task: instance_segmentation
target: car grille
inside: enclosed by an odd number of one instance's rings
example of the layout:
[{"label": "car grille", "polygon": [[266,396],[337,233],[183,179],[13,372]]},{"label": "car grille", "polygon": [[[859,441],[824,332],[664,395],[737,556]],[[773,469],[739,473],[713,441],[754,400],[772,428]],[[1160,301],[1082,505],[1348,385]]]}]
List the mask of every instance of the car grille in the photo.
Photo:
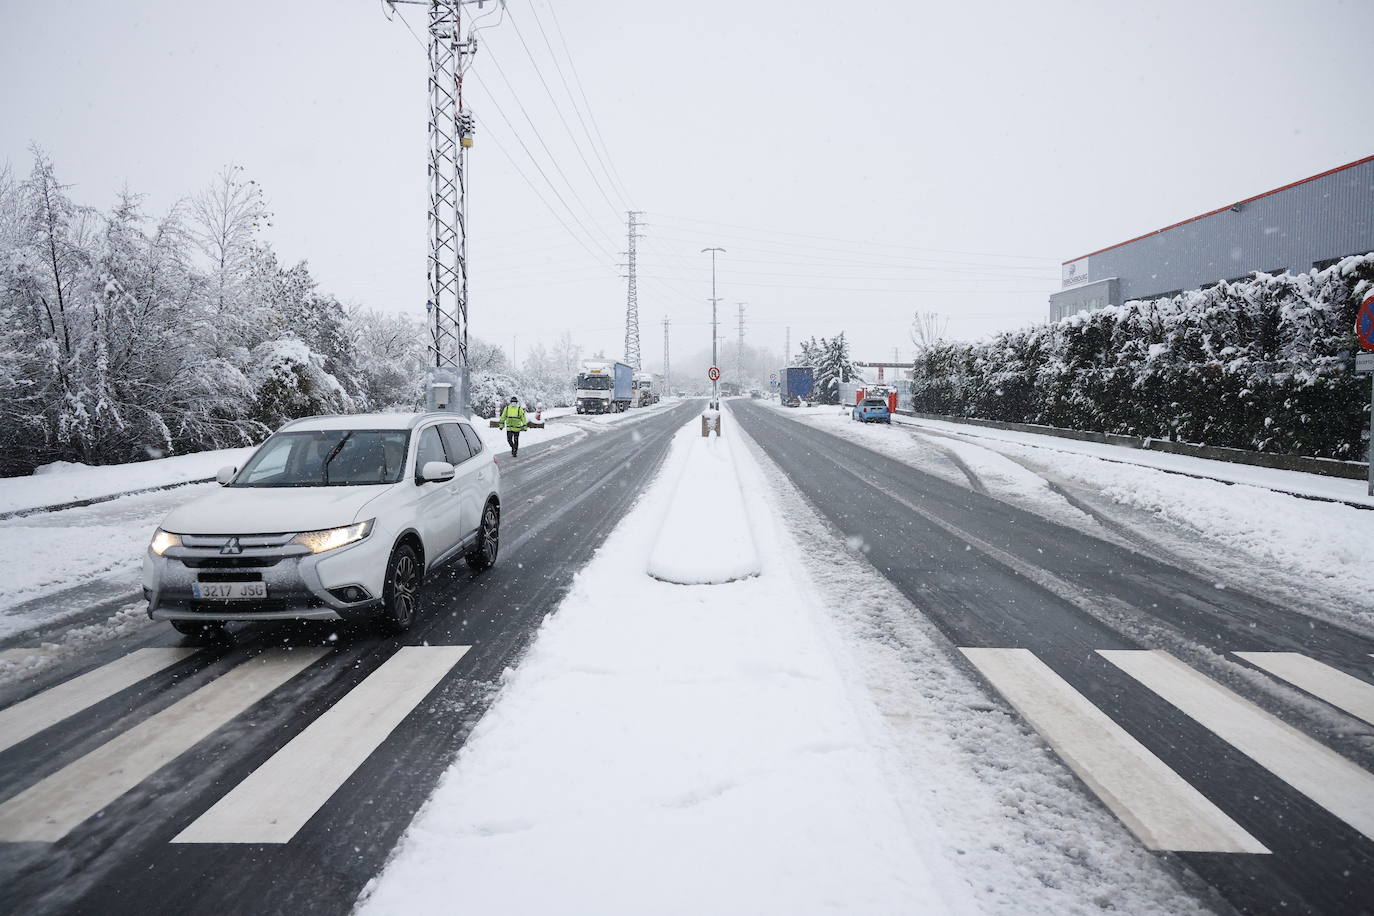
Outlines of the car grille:
[{"label": "car grille", "polygon": [[205,557],[180,557],[181,561],[185,566],[195,569],[235,569],[272,567],[279,563],[284,558],[277,556],[245,556],[223,557],[209,556]]},{"label": "car grille", "polygon": [[262,581],[262,574],[257,572],[204,572],[197,575],[197,582],[253,582]]}]

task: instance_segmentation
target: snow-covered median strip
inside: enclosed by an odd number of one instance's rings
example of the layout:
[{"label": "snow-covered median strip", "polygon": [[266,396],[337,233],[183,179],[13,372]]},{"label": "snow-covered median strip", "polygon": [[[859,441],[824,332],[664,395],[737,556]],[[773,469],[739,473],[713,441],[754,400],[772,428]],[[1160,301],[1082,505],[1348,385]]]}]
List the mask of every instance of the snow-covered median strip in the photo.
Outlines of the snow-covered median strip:
[{"label": "snow-covered median strip", "polygon": [[678,448],[687,452],[647,566],[648,575],[666,582],[681,584],[721,584],[760,574],[761,567],[742,494],[732,450],[733,436],[694,436],[691,427],[679,435]]},{"label": "snow-covered median strip", "polygon": [[[507,673],[503,690],[361,904],[363,913],[471,912],[544,913],[973,912],[970,889],[950,868],[933,834],[939,821],[909,798],[900,803],[889,784],[884,731],[865,689],[848,678],[832,656],[834,636],[805,575],[780,542],[759,537],[761,575],[723,585],[688,587],[660,582],[645,574],[649,553],[672,502],[674,485],[700,436],[696,419],[678,437],[663,473],[581,573],[559,611],[545,622],[520,669]],[[756,493],[740,492],[752,522],[770,512]]]}]

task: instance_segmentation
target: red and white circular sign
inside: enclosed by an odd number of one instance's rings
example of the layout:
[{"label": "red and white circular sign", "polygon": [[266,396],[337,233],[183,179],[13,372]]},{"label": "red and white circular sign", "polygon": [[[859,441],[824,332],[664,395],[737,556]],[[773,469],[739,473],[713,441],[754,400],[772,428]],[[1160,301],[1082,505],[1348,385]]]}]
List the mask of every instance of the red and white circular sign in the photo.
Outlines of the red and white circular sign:
[{"label": "red and white circular sign", "polygon": [[718,381],[721,375],[720,370],[716,367],[709,367],[708,374],[708,378],[712,381]]}]

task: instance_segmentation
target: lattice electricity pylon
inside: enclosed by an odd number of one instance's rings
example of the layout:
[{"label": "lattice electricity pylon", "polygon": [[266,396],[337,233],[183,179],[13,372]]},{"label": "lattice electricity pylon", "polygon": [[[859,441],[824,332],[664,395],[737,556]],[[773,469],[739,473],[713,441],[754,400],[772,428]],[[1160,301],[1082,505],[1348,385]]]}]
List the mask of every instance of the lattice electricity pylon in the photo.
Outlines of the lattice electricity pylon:
[{"label": "lattice electricity pylon", "polygon": [[468,313],[466,245],[466,153],[472,143],[473,119],[462,103],[462,78],[465,59],[475,51],[475,40],[461,38],[461,0],[429,0],[429,127],[430,155],[428,169],[429,199],[428,225],[430,246],[427,270],[434,367],[454,370],[466,376]]},{"label": "lattice electricity pylon", "polygon": [[642,225],[636,221],[642,214],[637,211],[627,211],[628,240],[627,263],[627,299],[625,345],[625,360],[636,371],[641,370],[641,356],[637,293],[637,240],[643,236],[636,230]]}]

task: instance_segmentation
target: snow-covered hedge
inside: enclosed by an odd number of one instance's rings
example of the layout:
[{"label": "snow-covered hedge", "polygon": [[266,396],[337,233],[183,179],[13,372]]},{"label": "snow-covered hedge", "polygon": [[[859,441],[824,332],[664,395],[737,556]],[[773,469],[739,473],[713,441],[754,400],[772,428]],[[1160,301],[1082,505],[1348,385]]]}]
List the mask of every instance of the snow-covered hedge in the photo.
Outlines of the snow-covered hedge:
[{"label": "snow-covered hedge", "polygon": [[1369,402],[1368,379],[1355,377],[1349,367],[1355,345],[1353,324],[1360,300],[1374,288],[1374,254],[1350,257],[1321,272],[1255,277],[1163,299],[1136,301],[1001,335],[981,344],[942,344],[929,348],[916,359],[910,407],[921,412],[1165,438],[1262,451],[1348,459],[1361,457],[1361,431]]}]

